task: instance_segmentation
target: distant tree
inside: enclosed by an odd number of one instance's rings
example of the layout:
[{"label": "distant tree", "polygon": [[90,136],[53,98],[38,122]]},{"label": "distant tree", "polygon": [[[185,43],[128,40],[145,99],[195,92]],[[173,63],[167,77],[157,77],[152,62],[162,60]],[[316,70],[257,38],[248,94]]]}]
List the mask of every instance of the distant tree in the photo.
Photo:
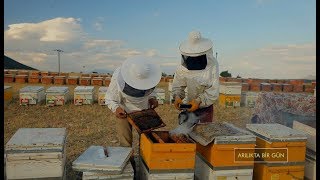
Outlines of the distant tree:
[{"label": "distant tree", "polygon": [[220,76],[223,77],[231,77],[231,73],[228,72],[228,70],[226,71],[224,71],[220,73]]},{"label": "distant tree", "polygon": [[167,76],[167,74],[163,72],[162,71],[162,76],[165,77]]},{"label": "distant tree", "polygon": [[243,78],[240,76],[238,74],[236,78]]}]

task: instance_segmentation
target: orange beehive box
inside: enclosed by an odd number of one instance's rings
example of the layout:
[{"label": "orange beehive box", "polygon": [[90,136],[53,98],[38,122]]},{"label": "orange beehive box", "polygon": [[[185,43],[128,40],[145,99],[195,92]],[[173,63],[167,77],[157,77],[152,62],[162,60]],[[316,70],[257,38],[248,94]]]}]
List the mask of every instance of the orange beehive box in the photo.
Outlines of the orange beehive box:
[{"label": "orange beehive box", "polygon": [[49,74],[49,72],[47,71],[44,71],[40,72],[40,74],[42,77],[50,75]]},{"label": "orange beehive box", "polygon": [[303,85],[304,89],[303,87],[304,91],[304,92],[313,93],[314,92],[314,88],[313,88],[312,84],[305,84]]},{"label": "orange beehive box", "polygon": [[79,81],[79,84],[82,86],[87,86],[91,84],[91,77],[81,77]]},{"label": "orange beehive box", "polygon": [[293,92],[303,92],[303,85],[293,85]]},{"label": "orange beehive box", "polygon": [[268,83],[277,83],[277,80],[275,79],[270,79],[269,78]]},{"label": "orange beehive box", "polygon": [[193,139],[197,142],[196,149],[199,154],[209,163],[215,168],[226,167],[242,167],[247,166],[252,168],[254,164],[254,157],[249,157],[245,158],[241,157],[241,152],[249,154],[253,154],[255,151],[255,143],[256,139],[254,135],[229,123],[223,122],[214,122],[209,124],[197,124],[189,135]]},{"label": "orange beehive box", "polygon": [[282,84],[278,83],[271,83],[272,87],[272,91],[278,92],[282,92]]},{"label": "orange beehive box", "polygon": [[77,85],[79,80],[79,77],[77,76],[69,76],[66,80],[66,84],[71,85]]},{"label": "orange beehive box", "polygon": [[104,84],[105,86],[109,86],[109,85],[111,81],[111,77],[105,77]]},{"label": "orange beehive box", "polygon": [[219,104],[224,107],[239,107],[240,105],[241,98],[241,94],[237,95],[227,95],[220,93],[219,96]]},{"label": "orange beehive box", "polygon": [[247,83],[242,83],[242,86],[241,91],[249,91],[249,84]]},{"label": "orange beehive box", "polygon": [[29,71],[23,70],[19,71],[18,70],[17,75],[29,75]]},{"label": "orange beehive box", "polygon": [[283,92],[292,92],[293,90],[293,85],[291,84],[283,84]]},{"label": "orange beehive box", "polygon": [[53,76],[43,76],[41,79],[41,83],[44,84],[52,84],[53,82]]},{"label": "orange beehive box", "polygon": [[6,83],[10,83],[14,82],[14,75],[12,74],[5,74],[4,77],[4,82]]},{"label": "orange beehive box", "polygon": [[31,71],[29,74],[29,75],[34,76],[40,76],[41,75],[40,71]]},{"label": "orange beehive box", "polygon": [[146,134],[145,133],[141,134],[140,143],[140,152],[143,159],[146,164],[150,170],[175,170],[180,169],[189,170],[193,170],[195,166],[196,145],[190,138],[188,143],[177,143],[170,139],[168,131],[152,131],[161,138],[164,142],[157,142],[155,138],[150,134],[152,133]]},{"label": "orange beehive box", "polygon": [[53,76],[58,76],[60,74],[57,72],[49,72],[49,75],[55,77]]},{"label": "orange beehive box", "polygon": [[15,82],[18,83],[26,83],[28,78],[28,75],[16,75],[15,78]]},{"label": "orange beehive box", "polygon": [[261,87],[260,84],[252,83],[248,86],[250,86],[250,91],[256,91],[254,92],[260,91]]},{"label": "orange beehive box", "polygon": [[284,165],[266,164],[256,163],[254,166],[253,175],[253,179],[256,180],[290,180],[299,179],[303,180],[304,178],[304,164],[290,165]]},{"label": "orange beehive box", "polygon": [[253,79],[249,78],[248,81],[249,84],[259,84],[257,85],[261,86],[259,85],[265,81],[261,79]]},{"label": "orange beehive box", "polygon": [[66,77],[64,76],[54,76],[54,84],[64,85],[66,82]]},{"label": "orange beehive box", "polygon": [[[286,162],[304,162],[305,160],[306,148],[307,136],[300,131],[290,128],[280,124],[246,124],[247,129],[253,133],[257,136],[256,141],[256,148],[270,148],[274,149],[279,148],[283,148],[287,149]],[[261,149],[261,152],[267,152],[269,149]],[[266,158],[261,158],[264,160]]]},{"label": "orange beehive box", "polygon": [[269,91],[271,91],[271,84],[269,83],[261,83],[261,91],[271,92]]},{"label": "orange beehive box", "polygon": [[295,80],[289,80],[289,84],[296,85],[303,85],[304,81],[303,79],[297,79]]},{"label": "orange beehive box", "polygon": [[39,75],[30,75],[28,78],[28,82],[31,83],[39,83],[40,82],[40,78]]},{"label": "orange beehive box", "polygon": [[310,84],[312,84],[312,88],[316,88],[316,81],[314,81]]},{"label": "orange beehive box", "polygon": [[93,79],[92,77],[91,83],[92,85],[101,86],[103,85],[103,77],[94,77]]}]

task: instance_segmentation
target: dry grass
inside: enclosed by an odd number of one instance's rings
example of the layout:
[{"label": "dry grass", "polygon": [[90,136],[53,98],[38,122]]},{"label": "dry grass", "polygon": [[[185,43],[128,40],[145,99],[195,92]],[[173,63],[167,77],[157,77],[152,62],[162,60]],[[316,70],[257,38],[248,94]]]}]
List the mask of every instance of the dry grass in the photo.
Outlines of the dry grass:
[{"label": "dry grass", "polygon": [[[5,83],[5,85],[12,86],[14,93],[13,101],[5,108],[4,115],[4,143],[6,144],[16,131],[20,128],[44,128],[63,127],[67,128],[67,158],[66,162],[67,170],[67,179],[76,179],[78,173],[72,170],[72,162],[90,146],[92,145],[111,146],[119,146],[115,128],[116,118],[106,106],[99,106],[96,101],[93,105],[74,106],[71,102],[63,106],[48,107],[43,104],[28,106],[19,106],[19,89],[20,89],[28,85],[40,85],[46,88],[57,85],[29,84]],[[244,128],[249,121],[252,111],[251,109],[243,107],[237,108],[226,108],[215,106],[214,111],[216,121],[226,121],[235,124],[236,126]],[[167,126],[158,130],[170,130],[177,126],[177,119],[179,111],[175,110],[172,105],[166,104],[159,106],[156,110]],[[138,151],[138,135],[136,131],[134,131],[134,145],[135,155]],[[166,98],[169,99],[169,95],[167,89],[168,83],[162,82],[157,86],[166,90]],[[77,85],[65,85],[69,87],[71,96],[73,99],[73,90]],[[98,85],[95,89],[95,98],[97,98],[98,89]]]}]

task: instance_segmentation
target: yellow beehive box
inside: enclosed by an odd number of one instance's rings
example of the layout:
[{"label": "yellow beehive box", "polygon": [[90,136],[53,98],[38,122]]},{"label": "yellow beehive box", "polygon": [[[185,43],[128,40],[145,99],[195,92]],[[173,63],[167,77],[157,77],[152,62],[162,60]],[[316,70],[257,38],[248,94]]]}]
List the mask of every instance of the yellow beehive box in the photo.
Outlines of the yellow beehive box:
[{"label": "yellow beehive box", "polygon": [[106,93],[108,89],[108,87],[101,87],[99,88],[98,97],[98,101],[99,105],[106,105],[105,102]]},{"label": "yellow beehive box", "polygon": [[168,140],[169,138],[169,131],[152,131],[155,133],[162,139],[164,139],[164,143],[160,143],[155,140],[150,134],[144,134],[146,133],[141,134],[140,145],[140,151],[141,155],[149,170],[169,170],[167,169],[176,170],[180,169],[189,170],[194,170],[195,162],[196,144],[190,140],[190,143],[176,143]]},{"label": "yellow beehive box", "polygon": [[253,179],[256,180],[290,180],[299,179],[303,180],[304,178],[304,164],[298,165],[277,165],[273,164],[267,165],[269,164],[256,163],[254,166],[253,175]]},{"label": "yellow beehive box", "polygon": [[[268,154],[269,149],[286,149],[286,155],[285,155],[286,162],[304,162],[306,153],[306,144],[307,138],[305,134],[299,131],[285,126],[280,124],[247,124],[246,126],[248,130],[252,132],[257,136],[256,141],[256,148],[262,148],[260,152]],[[261,159],[266,161],[267,157]],[[280,160],[284,162],[285,160]]]},{"label": "yellow beehive box", "polygon": [[243,166],[253,167],[254,163],[254,157],[250,156],[255,152],[255,143],[256,139],[254,135],[229,123],[223,122],[215,122],[208,124],[199,124],[194,127],[193,130],[189,135],[191,138],[197,142],[196,149],[199,154],[215,168],[222,167],[245,167]]},{"label": "yellow beehive box", "polygon": [[241,94],[237,95],[229,95],[221,94],[220,92],[219,97],[219,104],[224,107],[240,107],[241,98]]}]

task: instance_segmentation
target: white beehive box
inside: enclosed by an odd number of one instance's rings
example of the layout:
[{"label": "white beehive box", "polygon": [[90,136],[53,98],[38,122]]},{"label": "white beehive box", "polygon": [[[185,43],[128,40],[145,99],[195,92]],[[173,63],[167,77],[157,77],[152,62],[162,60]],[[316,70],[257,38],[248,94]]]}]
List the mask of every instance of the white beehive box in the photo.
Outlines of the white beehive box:
[{"label": "white beehive box", "polygon": [[168,86],[168,91],[171,92],[172,92],[172,82],[169,81]]},{"label": "white beehive box", "polygon": [[185,172],[181,170],[162,170],[164,171],[158,170],[154,172],[150,171],[149,171],[147,167],[143,161],[141,157],[140,159],[140,180],[193,180],[194,178],[194,171],[191,172],[190,170]]},{"label": "white beehive box", "polygon": [[104,157],[103,151],[104,147],[100,146],[90,146],[87,150],[76,159],[72,164],[72,168],[77,171],[86,172],[92,172],[108,174],[114,175],[117,174],[122,174],[122,172],[124,168],[127,164],[129,159],[132,154],[132,148],[128,147],[106,147],[108,153],[108,157]]},{"label": "white beehive box", "polygon": [[[297,121],[293,121],[293,126],[292,128],[300,131],[306,134],[307,138],[307,145],[306,143],[307,148],[311,149],[312,151],[316,152],[316,127],[312,127],[308,125]],[[315,126],[315,123],[314,124]]]},{"label": "white beehive box", "polygon": [[94,95],[94,86],[77,86],[74,90],[74,104],[76,105],[93,104],[94,99],[93,93]]},{"label": "white beehive box", "polygon": [[219,89],[219,93],[227,95],[241,95],[242,84],[238,82],[224,82],[220,83]]},{"label": "white beehive box", "polygon": [[46,105],[50,106],[63,105],[67,103],[69,99],[69,91],[68,87],[58,86],[54,86],[49,88],[46,90]]},{"label": "white beehive box", "polygon": [[256,103],[256,101],[258,97],[259,93],[258,92],[254,92],[248,91],[246,94],[244,102],[246,107],[254,108]]},{"label": "white beehive box", "polygon": [[195,169],[195,179],[198,180],[225,180],[252,180],[253,176],[253,168],[243,168],[239,169],[239,167],[236,167],[232,169],[230,168],[224,169],[214,170],[210,163],[205,160],[201,155],[197,154],[196,156]]},{"label": "white beehive box", "polygon": [[164,104],[165,102],[165,90],[160,88],[157,88],[154,90],[156,94],[156,98],[157,98],[159,104]]},{"label": "white beehive box", "polygon": [[99,88],[98,97],[98,101],[99,105],[107,105],[105,103],[106,93],[108,89],[108,87],[101,87]]},{"label": "white beehive box", "polygon": [[134,171],[132,166],[130,162],[128,162],[126,166],[124,168],[122,173],[120,174],[111,174],[100,172],[101,173],[95,172],[83,172],[82,179],[83,180],[88,180],[105,179],[110,179],[127,180],[133,180],[134,176]]},{"label": "white beehive box", "polygon": [[40,103],[44,100],[45,100],[45,90],[43,86],[27,86],[19,90],[20,105],[25,105],[34,104],[32,105]]},{"label": "white beehive box", "polygon": [[64,174],[65,166],[66,155],[65,151],[66,147],[66,128],[20,128],[11,138],[8,142],[5,147],[6,159],[6,175],[8,179],[16,179],[39,178],[63,178]]},{"label": "white beehive box", "polygon": [[305,172],[305,179],[314,180],[316,180],[316,159],[313,158],[307,155],[309,154],[307,152],[305,164],[305,170],[304,168]]}]

